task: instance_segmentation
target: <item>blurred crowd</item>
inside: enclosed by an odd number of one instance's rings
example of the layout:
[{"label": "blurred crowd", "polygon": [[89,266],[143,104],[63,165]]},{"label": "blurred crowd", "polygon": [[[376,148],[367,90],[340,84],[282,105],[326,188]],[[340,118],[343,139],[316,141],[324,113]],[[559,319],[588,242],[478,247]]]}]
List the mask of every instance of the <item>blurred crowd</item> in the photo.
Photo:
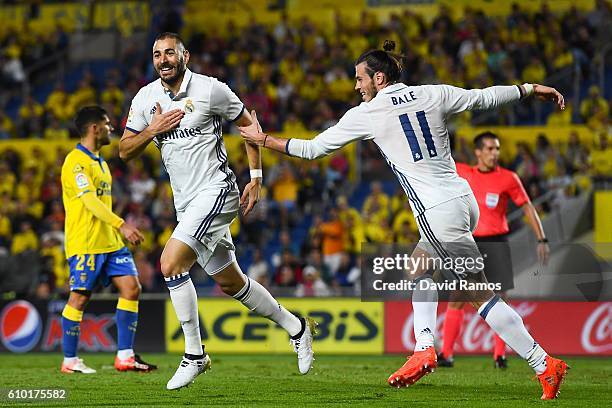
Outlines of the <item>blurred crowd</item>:
[{"label": "blurred crowd", "polygon": [[[361,102],[353,89],[353,62],[366,49],[380,46],[385,39],[394,39],[405,59],[404,83],[412,84],[441,82],[469,88],[500,84],[543,82],[552,75],[561,90],[569,88],[566,75],[577,63],[585,80],[592,82],[597,73],[592,65],[612,14],[609,0],[598,0],[594,9],[584,13],[573,7],[561,14],[553,14],[544,3],[536,13],[527,13],[515,4],[507,17],[492,17],[468,8],[460,21],[453,21],[444,5],[431,23],[409,11],[392,16],[388,22],[379,23],[374,15],[364,11],[357,26],[350,26],[338,15],[332,30],[323,30],[306,17],[295,25],[283,14],[277,24],[268,27],[255,22],[241,30],[231,23],[219,32],[197,31],[187,39],[191,70],[215,76],[229,84],[249,108],[255,108],[265,130],[298,134],[304,131],[321,131],[332,125],[350,107]],[[232,223],[232,233],[237,244],[239,261],[247,274],[278,293],[304,296],[359,292],[359,254],[361,242],[395,242],[408,244],[418,240],[417,227],[404,194],[393,180],[372,143],[363,143],[358,159],[366,186],[349,182],[350,160],[339,153],[327,164],[281,160],[265,171],[265,189],[253,213]],[[28,155],[9,148],[0,155],[0,292],[36,293],[41,299],[66,293],[68,272],[63,251],[63,211],[59,173],[67,151],[36,148]],[[596,86],[590,88],[578,107],[547,115],[548,125],[567,125],[577,120],[593,129],[594,141],[586,141],[571,133],[561,145],[552,144],[544,134],[538,135],[535,149],[521,143],[514,158],[503,164],[519,173],[532,199],[551,191],[558,195],[537,206],[543,217],[557,201],[589,188],[593,182],[610,182],[612,150],[609,144],[610,103]],[[0,98],[0,139],[23,138],[66,140],[74,136],[70,121],[78,108],[97,103],[106,108],[120,134],[132,97],[154,77],[147,46],[104,71],[102,78],[87,70],[68,86],[59,81],[45,98],[25,97],[15,115],[9,116],[1,107],[6,98]],[[145,243],[133,251],[144,292],[165,291],[159,270],[159,256],[176,223],[170,186],[159,157],[144,156],[143,160],[123,163],[116,150],[104,154],[113,174],[114,211],[140,228],[146,235]],[[16,32],[0,38],[1,84],[5,90],[18,88],[25,78],[25,69],[37,59],[66,49],[69,39],[60,27],[52,37],[35,39]],[[242,189],[250,176],[245,156],[229,157]],[[472,145],[461,138],[454,143],[456,160],[474,163]],[[511,114],[519,117],[532,107],[523,105],[495,116],[495,123],[509,123]],[[201,270],[196,281],[200,289],[212,288],[212,283]],[[466,114],[457,120],[456,127],[477,119]],[[369,174],[390,182],[367,184]]]}]

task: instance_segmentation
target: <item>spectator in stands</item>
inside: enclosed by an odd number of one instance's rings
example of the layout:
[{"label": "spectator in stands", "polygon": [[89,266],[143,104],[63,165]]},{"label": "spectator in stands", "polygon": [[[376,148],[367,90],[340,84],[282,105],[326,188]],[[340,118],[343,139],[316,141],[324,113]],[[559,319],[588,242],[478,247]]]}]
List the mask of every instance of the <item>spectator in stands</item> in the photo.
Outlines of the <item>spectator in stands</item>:
[{"label": "spectator in stands", "polygon": [[612,180],[612,147],[609,141],[609,135],[605,133],[601,133],[595,148],[591,151],[591,171],[594,178],[595,182],[609,181]]},{"label": "spectator in stands", "polygon": [[270,284],[269,267],[263,256],[262,252],[259,248],[254,251],[253,258],[251,263],[247,269],[247,276],[263,285],[264,287],[269,288]]},{"label": "spectator in stands", "polygon": [[141,162],[134,161],[130,161],[128,165],[130,172],[128,188],[131,194],[131,201],[138,204],[151,202],[155,191],[156,183],[146,171],[143,167]]},{"label": "spectator in stands", "polygon": [[3,160],[0,160],[0,193],[7,193],[9,197],[12,197],[14,190],[15,190],[16,180],[15,174],[11,170],[7,162]]},{"label": "spectator in stands", "polygon": [[276,275],[277,275],[276,282],[277,286],[282,287],[295,287],[296,283],[295,274],[294,270],[288,265],[283,265],[279,270]]},{"label": "spectator in stands", "polygon": [[572,131],[569,135],[565,156],[570,174],[577,172],[585,172],[588,167],[589,154],[588,150],[581,142],[578,134],[576,131]]},{"label": "spectator in stands", "polygon": [[44,139],[49,140],[55,141],[64,140],[69,140],[69,130],[65,127],[61,126],[60,121],[54,116],[52,116],[49,124],[45,129],[43,133]]},{"label": "spectator in stands", "polygon": [[0,139],[8,139],[14,137],[14,127],[13,122],[9,116],[0,108]]},{"label": "spectator in stands", "polygon": [[295,208],[298,196],[298,190],[299,186],[289,162],[283,161],[277,164],[278,174],[271,182],[272,197],[278,208],[280,213],[281,226],[286,227],[289,222],[290,214]]},{"label": "spectator in stands", "polygon": [[29,250],[36,251],[39,247],[39,242],[38,238],[35,233],[32,229],[32,224],[27,221],[23,221],[19,226],[19,231],[13,237],[11,248],[11,254],[16,255],[22,253]]},{"label": "spectator in stands", "polygon": [[69,103],[69,95],[66,93],[63,82],[57,82],[53,91],[48,96],[45,102],[45,109],[50,113],[52,117],[57,119],[62,122],[64,122],[72,118],[74,113]]},{"label": "spectator in stands", "polygon": [[271,257],[272,263],[276,268],[284,262],[292,264],[296,263],[299,250],[298,243],[294,241],[291,237],[289,230],[283,229],[279,234],[279,245],[278,250],[273,253]]},{"label": "spectator in stands", "polygon": [[344,227],[338,216],[338,210],[334,208],[329,209],[328,221],[320,223],[316,228],[321,237],[322,243],[323,262],[327,267],[331,276],[335,275],[340,266],[342,255],[344,248],[344,236],[345,232]]},{"label": "spectator in stands", "polygon": [[11,240],[12,234],[12,227],[11,220],[8,213],[8,209],[4,208],[5,207],[0,206],[0,248],[9,248]]},{"label": "spectator in stands", "polygon": [[365,218],[373,217],[376,218],[387,218],[389,215],[389,196],[383,191],[382,184],[376,181],[371,183],[371,191],[363,204],[362,213]]},{"label": "spectator in stands", "polygon": [[608,103],[600,94],[600,89],[596,86],[590,86],[588,97],[583,100],[580,105],[580,114],[582,119],[585,123],[589,121],[591,117],[600,114],[604,116],[608,116],[609,112],[609,108]]},{"label": "spectator in stands", "polygon": [[44,111],[43,106],[36,101],[31,95],[27,95],[25,102],[19,109],[19,132],[21,137],[31,137],[38,138],[42,136],[42,122]]},{"label": "spectator in stands", "polygon": [[319,271],[314,267],[309,265],[304,268],[303,275],[303,282],[298,283],[296,288],[295,295],[297,297],[319,297],[330,296],[331,292],[328,286],[321,278]]},{"label": "spectator in stands", "polygon": [[539,178],[539,170],[537,161],[528,145],[520,141],[517,145],[517,154],[510,168],[515,171],[519,176],[524,185],[528,184],[533,180]]},{"label": "spectator in stands", "polygon": [[108,112],[112,114],[112,116],[116,118],[121,116],[123,107],[125,100],[124,94],[120,87],[118,86],[117,79],[111,77],[106,80],[106,84],[105,88],[102,92],[100,97],[102,104],[106,107]]},{"label": "spectator in stands", "polygon": [[156,273],[154,268],[150,261],[147,258],[147,252],[143,248],[137,247],[134,251],[133,258],[134,256],[134,262],[139,274],[139,280],[145,292],[150,292],[154,291],[155,287],[155,277]]}]

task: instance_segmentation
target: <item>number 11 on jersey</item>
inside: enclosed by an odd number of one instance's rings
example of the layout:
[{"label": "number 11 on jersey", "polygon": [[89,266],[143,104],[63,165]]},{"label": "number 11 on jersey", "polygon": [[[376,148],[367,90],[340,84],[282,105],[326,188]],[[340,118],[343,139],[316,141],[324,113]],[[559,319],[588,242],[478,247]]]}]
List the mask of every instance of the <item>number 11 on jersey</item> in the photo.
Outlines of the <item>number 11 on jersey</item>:
[{"label": "number 11 on jersey", "polygon": [[[415,162],[420,161],[423,157],[420,146],[417,139],[416,134],[409,119],[407,114],[401,114],[399,117],[402,128],[406,136],[412,153],[413,159]],[[418,111],[416,114],[430,158],[436,157],[437,153],[431,132],[424,111]]]}]

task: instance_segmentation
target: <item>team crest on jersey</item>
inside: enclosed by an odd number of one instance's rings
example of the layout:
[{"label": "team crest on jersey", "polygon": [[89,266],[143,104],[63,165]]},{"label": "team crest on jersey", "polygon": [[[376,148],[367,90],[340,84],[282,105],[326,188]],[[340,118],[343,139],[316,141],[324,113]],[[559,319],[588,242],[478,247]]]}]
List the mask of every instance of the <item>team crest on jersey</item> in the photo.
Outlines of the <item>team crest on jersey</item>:
[{"label": "team crest on jersey", "polygon": [[193,113],[195,109],[193,102],[192,103],[191,99],[187,99],[185,103],[185,107],[184,108],[186,113]]},{"label": "team crest on jersey", "polygon": [[153,106],[150,111],[150,113],[151,115],[155,113],[157,109],[156,105],[153,105]]}]

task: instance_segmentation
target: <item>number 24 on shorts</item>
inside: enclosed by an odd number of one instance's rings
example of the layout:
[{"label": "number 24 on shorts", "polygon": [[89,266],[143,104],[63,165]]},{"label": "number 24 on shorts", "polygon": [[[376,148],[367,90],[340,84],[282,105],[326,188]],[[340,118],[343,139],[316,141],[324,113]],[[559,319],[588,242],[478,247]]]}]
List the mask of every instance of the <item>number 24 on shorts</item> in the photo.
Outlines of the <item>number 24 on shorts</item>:
[{"label": "number 24 on shorts", "polygon": [[75,269],[77,271],[83,271],[85,265],[88,269],[93,271],[95,268],[95,255],[93,254],[90,254],[86,255],[77,255],[77,263]]}]

